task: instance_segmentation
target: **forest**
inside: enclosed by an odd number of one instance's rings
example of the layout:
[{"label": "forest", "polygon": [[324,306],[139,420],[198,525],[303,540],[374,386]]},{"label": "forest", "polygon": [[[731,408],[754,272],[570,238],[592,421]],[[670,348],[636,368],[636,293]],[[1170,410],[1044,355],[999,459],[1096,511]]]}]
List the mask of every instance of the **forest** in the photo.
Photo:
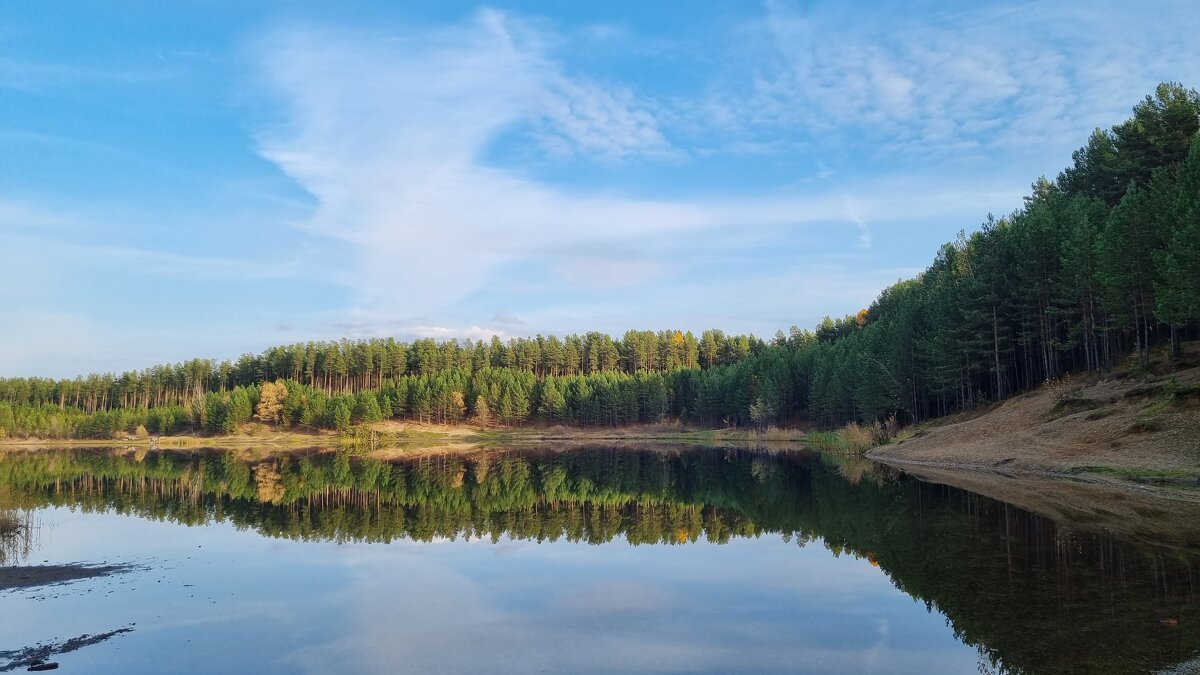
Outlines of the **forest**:
[{"label": "forest", "polygon": [[827,318],[812,330],[779,331],[771,340],[706,331],[629,331],[619,339],[601,333],[469,342],[379,339],[285,345],[230,362],[199,359],[137,371],[66,379],[0,378],[0,437],[105,438],[120,433],[233,432],[252,420],[285,428],[337,429],[387,419],[491,425],[555,424],[609,426],[676,421],[709,427],[786,425],[804,421],[825,427],[890,418],[911,423],[1000,400],[1072,373],[1149,368],[1154,349],[1176,359],[1184,341],[1196,338],[1200,300],[1200,94],[1179,84],[1164,83],[1134,107],[1130,118],[1109,129],[1096,129],[1055,180],[1038,178],[1021,208],[1003,217],[988,216],[981,225],[943,245],[924,273],[883,290],[871,306],[841,318]]}]

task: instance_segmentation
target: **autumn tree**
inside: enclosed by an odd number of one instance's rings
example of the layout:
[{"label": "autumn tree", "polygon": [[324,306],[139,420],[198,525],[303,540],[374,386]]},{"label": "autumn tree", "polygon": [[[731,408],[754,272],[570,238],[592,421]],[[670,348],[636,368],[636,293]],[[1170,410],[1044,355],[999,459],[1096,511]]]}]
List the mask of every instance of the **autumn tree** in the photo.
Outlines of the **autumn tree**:
[{"label": "autumn tree", "polygon": [[288,394],[286,385],[281,381],[264,383],[260,389],[259,396],[259,402],[255,413],[261,421],[273,424],[277,424],[283,409],[283,403]]}]

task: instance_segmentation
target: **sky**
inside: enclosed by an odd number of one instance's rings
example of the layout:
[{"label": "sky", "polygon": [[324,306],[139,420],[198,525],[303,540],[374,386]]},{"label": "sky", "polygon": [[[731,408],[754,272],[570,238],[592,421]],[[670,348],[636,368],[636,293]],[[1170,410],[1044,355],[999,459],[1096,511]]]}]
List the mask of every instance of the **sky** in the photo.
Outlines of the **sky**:
[{"label": "sky", "polygon": [[1019,208],[1034,179],[1058,174],[1093,128],[1115,125],[1160,81],[1182,81],[1200,71],[1200,14],[1191,2],[903,3],[829,2],[424,2],[252,3],[211,1],[191,3],[132,2],[5,3],[0,29],[0,375],[68,377],[205,357],[223,359],[281,344],[346,337],[465,339],[674,328],[769,335],[865,308],[887,284],[918,274],[957,232]]}]

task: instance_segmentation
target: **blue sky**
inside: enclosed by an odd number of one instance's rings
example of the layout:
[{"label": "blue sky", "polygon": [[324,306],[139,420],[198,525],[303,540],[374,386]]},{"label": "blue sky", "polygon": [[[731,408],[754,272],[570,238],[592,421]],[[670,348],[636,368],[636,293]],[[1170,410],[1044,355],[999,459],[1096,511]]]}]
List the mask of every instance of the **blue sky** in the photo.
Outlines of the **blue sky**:
[{"label": "blue sky", "polygon": [[0,293],[6,323],[0,334],[0,375],[70,376],[204,356],[223,358],[297,340],[376,336],[461,338],[675,327],[763,334],[863,308],[886,285],[919,272],[957,231],[1016,208],[1036,176],[1057,174],[1093,127],[1114,125],[1160,80],[1184,81],[1200,70],[1200,14],[1191,3],[780,3],[717,3],[174,3],[122,2],[9,4],[0,15]]}]

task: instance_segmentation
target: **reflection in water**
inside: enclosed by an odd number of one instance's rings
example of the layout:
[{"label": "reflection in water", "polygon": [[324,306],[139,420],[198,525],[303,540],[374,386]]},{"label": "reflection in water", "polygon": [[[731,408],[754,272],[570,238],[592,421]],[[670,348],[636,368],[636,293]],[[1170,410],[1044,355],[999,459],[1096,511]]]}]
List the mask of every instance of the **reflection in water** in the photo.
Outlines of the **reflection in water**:
[{"label": "reflection in water", "polygon": [[1040,516],[962,490],[922,482],[867,462],[840,462],[816,455],[698,448],[665,452],[601,448],[566,452],[502,451],[390,461],[330,452],[250,460],[237,453],[212,451],[127,454],[93,450],[10,454],[0,458],[0,493],[11,507],[31,508],[54,505],[125,513],[193,525],[225,520],[271,537],[301,540],[384,542],[402,538],[423,541],[461,538],[559,540],[600,543],[622,538],[632,544],[683,544],[771,534],[802,545],[819,540],[836,555],[851,554],[879,567],[899,589],[945,615],[956,638],[979,649],[984,669],[999,672],[1145,672],[1183,661],[1200,650],[1200,598],[1195,532],[1187,532],[1170,546],[1147,547],[1060,525]]},{"label": "reflection in water", "polygon": [[40,530],[33,512],[26,509],[5,509],[0,511],[0,566],[7,565],[21,564],[28,559],[37,546],[38,536]]}]

